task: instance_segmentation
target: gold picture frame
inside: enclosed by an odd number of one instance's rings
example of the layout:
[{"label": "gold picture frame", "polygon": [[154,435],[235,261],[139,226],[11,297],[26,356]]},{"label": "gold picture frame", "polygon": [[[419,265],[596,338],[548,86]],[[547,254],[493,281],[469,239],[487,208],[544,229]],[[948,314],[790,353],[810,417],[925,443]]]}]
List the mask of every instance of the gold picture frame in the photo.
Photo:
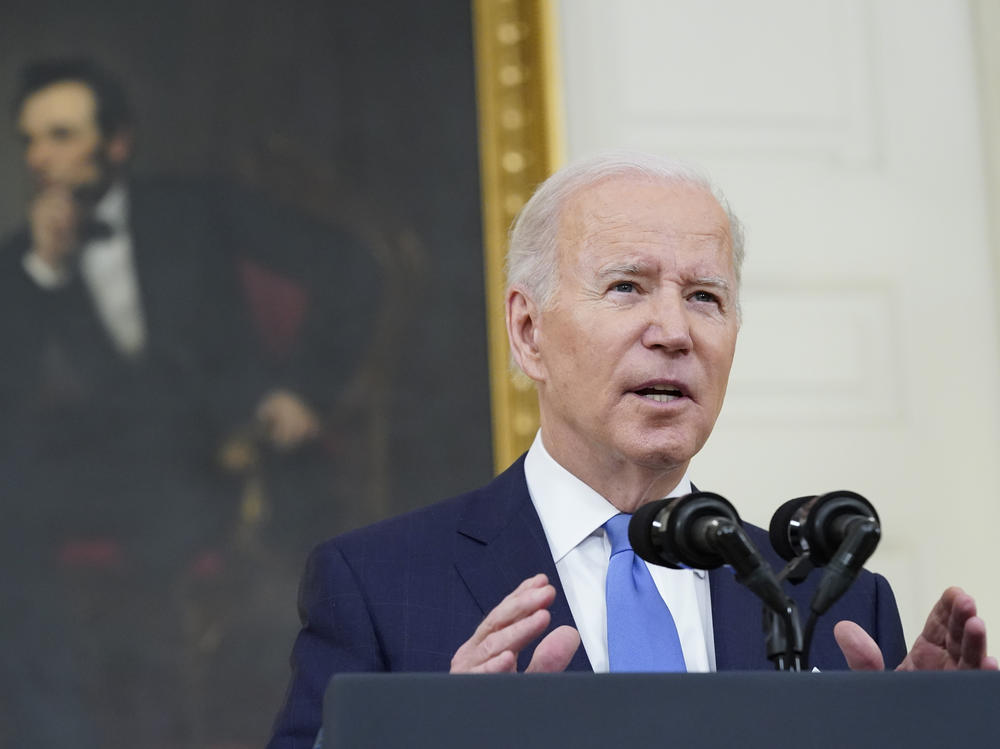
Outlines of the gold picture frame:
[{"label": "gold picture frame", "polygon": [[485,290],[494,462],[499,473],[529,447],[539,425],[536,393],[532,381],[511,370],[504,316],[504,261],[509,225],[538,183],[545,179],[563,160],[562,126],[557,71],[558,54],[555,31],[555,9],[549,0],[474,0],[473,9],[479,126]]}]

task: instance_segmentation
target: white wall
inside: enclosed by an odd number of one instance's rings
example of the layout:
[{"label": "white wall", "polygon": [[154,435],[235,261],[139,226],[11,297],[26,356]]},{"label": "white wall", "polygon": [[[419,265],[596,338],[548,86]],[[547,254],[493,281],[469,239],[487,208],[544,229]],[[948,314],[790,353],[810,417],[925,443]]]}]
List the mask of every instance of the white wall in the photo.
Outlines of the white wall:
[{"label": "white wall", "polygon": [[695,482],[730,497],[747,519],[766,526],[773,510],[785,499],[844,487],[859,491],[873,502],[883,518],[884,539],[869,566],[889,575],[900,604],[908,640],[912,640],[936,598],[947,584],[961,584],[978,597],[982,614],[1000,631],[1000,600],[989,553],[993,529],[1000,527],[1000,426],[996,387],[1000,375],[993,261],[989,244],[972,22],[967,3],[945,0],[707,0],[562,0],[559,12],[569,158],[610,147],[633,147],[691,159],[707,167],[746,223],[748,242],[743,298],[745,320],[727,403],[714,435],[694,464]]}]

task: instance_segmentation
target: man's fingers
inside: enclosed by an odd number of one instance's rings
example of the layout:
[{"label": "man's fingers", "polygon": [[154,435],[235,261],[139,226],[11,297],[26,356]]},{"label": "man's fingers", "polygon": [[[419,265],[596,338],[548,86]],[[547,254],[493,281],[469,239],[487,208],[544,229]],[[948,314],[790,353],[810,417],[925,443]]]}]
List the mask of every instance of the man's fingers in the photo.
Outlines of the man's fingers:
[{"label": "man's fingers", "polygon": [[456,671],[453,666],[451,673],[457,673],[493,674],[498,673],[512,673],[516,672],[517,659],[515,654],[508,650],[500,653],[483,663],[477,665],[466,671]]},{"label": "man's fingers", "polygon": [[[557,593],[543,573],[525,580],[486,616],[471,638],[459,648],[451,662],[451,673],[499,673],[516,671],[518,653],[541,635],[552,620],[548,609]],[[565,670],[580,644],[580,634],[571,626],[560,626],[547,635],[536,647],[527,670],[531,672],[559,672]]]},{"label": "man's fingers", "polygon": [[[957,662],[963,654],[968,621],[976,617],[977,612],[974,599],[959,588],[953,587],[946,590],[941,599],[941,603],[948,609],[947,630],[949,650]],[[985,627],[983,627],[983,638],[985,638]]]},{"label": "man's fingers", "polygon": [[456,652],[451,663],[451,672],[456,673],[491,673],[512,670],[516,664],[517,653],[542,633],[549,624],[550,616],[547,608],[555,598],[555,590],[548,582],[546,576],[540,574],[524,581],[487,615],[471,637]]},{"label": "man's fingers", "polygon": [[856,623],[848,621],[839,621],[834,628],[834,635],[838,645],[844,655],[851,670],[860,671],[879,671],[884,669],[884,660],[881,652],[876,642]]},{"label": "man's fingers", "polygon": [[512,593],[508,595],[508,598],[515,595],[520,592],[532,588],[537,588],[542,587],[548,583],[547,575],[539,573],[522,581]]},{"label": "man's fingers", "polygon": [[987,657],[985,623],[978,616],[974,599],[958,587],[949,587],[942,595],[929,615],[921,637],[929,643],[942,649],[937,661],[940,668],[976,669],[982,667]]},{"label": "man's fingers", "polygon": [[551,632],[538,644],[526,672],[548,673],[561,672],[567,668],[581,642],[580,635],[576,629],[567,625],[562,625]]},{"label": "man's fingers", "polygon": [[960,656],[958,663],[958,669],[980,669],[987,656],[986,643],[986,629],[985,622],[977,616],[973,616],[964,621],[963,635],[960,641]]},{"label": "man's fingers", "polygon": [[923,629],[898,669],[907,670],[996,669],[996,659],[987,656],[986,630],[985,623],[976,614],[975,600],[958,587],[951,587],[944,592],[931,611]]},{"label": "man's fingers", "polygon": [[68,188],[61,186],[53,186],[38,195],[31,206],[30,219],[34,254],[53,268],[60,268],[76,241],[76,233],[79,216],[77,207]]},{"label": "man's fingers", "polygon": [[541,609],[494,632],[477,642],[469,641],[460,648],[453,662],[453,667],[464,664],[473,669],[505,652],[516,654],[542,634],[550,622],[550,615],[547,610]]},{"label": "man's fingers", "polygon": [[524,581],[486,616],[469,640],[480,642],[493,633],[533,613],[550,605],[555,596],[555,590],[548,582],[547,577],[542,573]]}]

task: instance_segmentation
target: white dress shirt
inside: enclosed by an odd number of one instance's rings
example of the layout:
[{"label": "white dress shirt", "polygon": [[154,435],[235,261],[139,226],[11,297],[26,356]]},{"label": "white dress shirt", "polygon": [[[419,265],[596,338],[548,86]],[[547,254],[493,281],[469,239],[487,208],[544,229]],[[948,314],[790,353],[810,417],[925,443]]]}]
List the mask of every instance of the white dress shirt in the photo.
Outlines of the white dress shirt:
[{"label": "white dress shirt", "polygon": [[[609,671],[606,623],[605,583],[611,548],[602,524],[620,512],[595,491],[556,462],[546,450],[539,432],[527,454],[524,465],[528,489],[544,530],[561,583],[587,655],[595,672]],[[688,672],[715,671],[714,639],[708,576],[704,571],[671,569],[647,564],[657,588],[674,617]],[[692,490],[686,474],[670,496],[680,496]]]},{"label": "white dress shirt", "polygon": [[[142,352],[146,341],[146,327],[140,298],[138,278],[134,263],[132,238],[128,228],[128,194],[121,182],[112,185],[94,208],[93,217],[107,225],[110,230],[110,236],[90,239],[79,249],[79,272],[93,302],[100,320],[119,352],[127,357],[134,357]],[[30,277],[41,287],[48,290],[60,289],[69,283],[72,271],[68,268],[58,271],[47,264],[31,250],[23,257],[23,267]]]}]

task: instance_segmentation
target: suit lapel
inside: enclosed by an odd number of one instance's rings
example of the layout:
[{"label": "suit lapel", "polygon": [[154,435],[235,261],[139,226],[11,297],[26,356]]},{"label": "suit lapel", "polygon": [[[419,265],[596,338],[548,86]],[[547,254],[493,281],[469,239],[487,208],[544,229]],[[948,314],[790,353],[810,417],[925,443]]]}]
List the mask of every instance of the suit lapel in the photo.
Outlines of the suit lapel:
[{"label": "suit lapel", "polygon": [[[548,631],[562,625],[575,625],[539,519],[530,498],[525,480],[522,457],[480,492],[485,495],[480,501],[469,502],[468,508],[459,520],[455,559],[458,572],[485,615],[525,579],[541,572],[547,575],[558,593],[550,609],[551,621]],[[593,670],[581,645],[567,670]],[[526,650],[519,655],[519,669],[523,670],[530,660],[532,650]]]},{"label": "suit lapel", "polygon": [[[213,223],[217,209],[196,187],[172,189],[149,183],[140,183],[130,186],[130,226],[133,239],[133,256],[150,339],[177,352],[191,349],[196,333],[213,324],[214,317],[229,313],[223,306],[229,303],[228,297],[216,298],[225,291],[218,284],[220,276],[213,262],[225,255],[223,248],[227,239]],[[203,307],[205,298],[214,300],[217,306],[207,310]]]},{"label": "suit lapel", "polygon": [[143,185],[130,188],[130,226],[132,237],[133,260],[148,334],[152,341],[162,343],[164,333],[176,327],[165,323],[184,314],[185,293],[191,288],[191,279],[184,280],[181,276],[185,273],[190,274],[190,268],[178,260],[176,248],[190,245],[190,237],[182,236],[186,229],[188,216],[178,216],[170,207],[155,203],[160,196],[153,196]]},{"label": "suit lapel", "polygon": [[151,319],[155,318],[158,310],[152,309],[149,297],[149,291],[152,285],[149,281],[151,276],[155,274],[155,269],[150,267],[151,261],[163,255],[163,233],[159,231],[143,191],[132,186],[129,193],[129,220],[132,239],[132,256],[139,289],[139,294],[147,327],[151,326]]}]

